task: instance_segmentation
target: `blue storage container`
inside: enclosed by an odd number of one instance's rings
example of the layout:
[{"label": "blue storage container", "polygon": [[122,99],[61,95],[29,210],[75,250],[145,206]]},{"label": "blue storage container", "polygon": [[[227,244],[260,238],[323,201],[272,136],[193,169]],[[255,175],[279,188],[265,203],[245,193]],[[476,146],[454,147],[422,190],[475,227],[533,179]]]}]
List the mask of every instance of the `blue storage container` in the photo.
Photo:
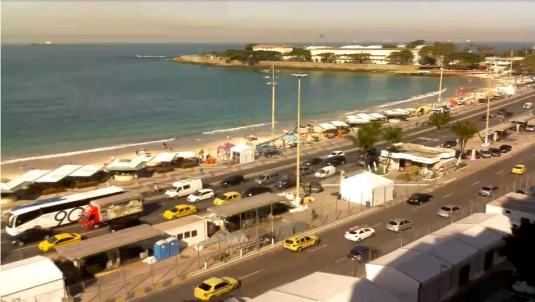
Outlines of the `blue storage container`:
[{"label": "blue storage container", "polygon": [[168,237],[167,240],[169,247],[169,257],[177,256],[179,252],[179,242],[177,238],[173,237]]},{"label": "blue storage container", "polygon": [[169,257],[169,243],[165,240],[162,239],[162,240],[157,241],[154,245],[154,257],[158,260],[162,260]]}]

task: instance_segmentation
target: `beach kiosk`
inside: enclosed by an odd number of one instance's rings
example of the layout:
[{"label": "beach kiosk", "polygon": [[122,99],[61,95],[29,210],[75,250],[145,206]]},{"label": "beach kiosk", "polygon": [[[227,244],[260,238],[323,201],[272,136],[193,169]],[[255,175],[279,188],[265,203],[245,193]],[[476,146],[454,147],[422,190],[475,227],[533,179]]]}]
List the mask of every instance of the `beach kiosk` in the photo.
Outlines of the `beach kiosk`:
[{"label": "beach kiosk", "polygon": [[173,165],[176,159],[177,152],[161,152],[163,153],[159,153],[149,161],[147,163],[147,168],[157,173],[162,173],[171,171],[174,169]]},{"label": "beach kiosk", "polygon": [[81,165],[63,165],[58,168],[53,170],[39,178],[35,180],[32,187],[38,191],[43,195],[51,194],[60,192],[64,191],[69,185],[67,178],[68,176],[83,166]]},{"label": "beach kiosk", "polygon": [[85,165],[70,174],[67,178],[73,187],[78,188],[84,188],[98,185],[99,182],[103,180],[104,176],[103,170],[104,166],[102,163],[97,165]]},{"label": "beach kiosk", "polygon": [[336,120],[334,121],[329,122],[336,127],[339,133],[346,134],[350,132],[350,126],[346,123],[342,121]]},{"label": "beach kiosk", "polygon": [[145,169],[147,163],[151,160],[151,156],[141,155],[135,157],[132,159],[116,159],[111,163],[107,165],[104,169],[109,172],[113,174],[113,178],[117,181],[128,181],[137,178],[138,173]]},{"label": "beach kiosk", "polygon": [[322,123],[313,127],[314,132],[315,132],[323,136],[324,137],[330,138],[334,138],[337,134],[338,133],[338,129],[333,125],[329,123]]},{"label": "beach kiosk", "polygon": [[246,144],[242,143],[239,144],[235,146],[233,146],[230,150],[230,152],[231,160],[241,164],[244,164],[252,162],[255,160],[255,152],[254,148]]},{"label": "beach kiosk", "polygon": [[35,169],[27,172],[21,176],[6,183],[2,183],[0,187],[1,193],[1,204],[8,203],[14,201],[18,199],[17,195],[20,191],[25,190],[37,179],[41,177],[50,172],[50,170],[45,170]]}]

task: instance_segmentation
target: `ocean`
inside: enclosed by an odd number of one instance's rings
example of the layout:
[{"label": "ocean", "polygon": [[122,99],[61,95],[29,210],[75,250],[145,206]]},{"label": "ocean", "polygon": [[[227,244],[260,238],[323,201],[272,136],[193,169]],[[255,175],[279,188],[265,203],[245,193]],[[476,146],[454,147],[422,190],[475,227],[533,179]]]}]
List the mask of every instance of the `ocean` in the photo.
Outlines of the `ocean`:
[{"label": "ocean", "polygon": [[[30,45],[2,45],[1,140],[2,161],[31,156],[68,152],[174,138],[220,132],[226,129],[267,123],[271,122],[271,88],[266,83],[265,74],[255,69],[224,68],[189,64],[178,64],[167,61],[165,57],[232,48],[240,48],[244,45],[204,44],[81,44],[75,45],[34,46]],[[401,102],[436,92],[438,88],[438,77],[398,76],[389,74],[322,71],[306,71],[310,75],[302,80],[302,107],[303,120],[318,118],[324,115],[346,112],[393,102]],[[278,75],[277,96],[277,121],[294,120],[297,89],[296,79],[291,76],[293,70],[281,70]],[[447,92],[453,93],[457,87],[485,86],[484,80],[474,78],[446,77],[443,82]]]}]

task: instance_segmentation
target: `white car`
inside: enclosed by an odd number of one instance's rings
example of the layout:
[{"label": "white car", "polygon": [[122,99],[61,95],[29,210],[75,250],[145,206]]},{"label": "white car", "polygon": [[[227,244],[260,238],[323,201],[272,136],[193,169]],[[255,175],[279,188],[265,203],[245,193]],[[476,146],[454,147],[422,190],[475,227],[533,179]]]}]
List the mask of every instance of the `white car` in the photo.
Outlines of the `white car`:
[{"label": "white car", "polygon": [[356,226],[351,228],[347,231],[346,232],[344,236],[347,240],[356,241],[361,241],[365,239],[374,235],[375,234],[375,230],[373,228],[369,227]]},{"label": "white car", "polygon": [[444,205],[446,206],[442,206],[437,212],[438,215],[442,217],[449,217],[457,213],[461,209],[457,206],[451,205]]},{"label": "white car", "polygon": [[325,178],[335,174],[336,172],[336,168],[333,166],[328,165],[328,166],[323,167],[317,171],[314,175],[318,178]]},{"label": "white car", "polygon": [[215,195],[213,190],[211,189],[200,189],[191,194],[187,196],[187,201],[193,203],[212,198],[214,198]]},{"label": "white car", "polygon": [[535,125],[528,124],[525,128],[525,131],[535,132]]},{"label": "white car", "polygon": [[524,103],[522,108],[524,109],[528,109],[532,108],[532,102],[527,102],[525,103]]},{"label": "white car", "polygon": [[332,157],[341,156],[345,156],[345,152],[343,151],[331,151],[333,152],[329,153],[327,157],[329,158]]}]

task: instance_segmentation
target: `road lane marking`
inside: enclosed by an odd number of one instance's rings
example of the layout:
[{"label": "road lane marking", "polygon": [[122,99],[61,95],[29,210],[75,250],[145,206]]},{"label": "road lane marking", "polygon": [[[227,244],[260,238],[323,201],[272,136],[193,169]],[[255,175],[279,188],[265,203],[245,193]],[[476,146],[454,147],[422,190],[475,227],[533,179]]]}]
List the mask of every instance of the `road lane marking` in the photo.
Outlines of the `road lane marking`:
[{"label": "road lane marking", "polygon": [[344,257],[342,258],[341,258],[335,261],[334,263],[337,264],[342,262],[347,258]]},{"label": "road lane marking", "polygon": [[252,276],[261,272],[263,270],[261,269],[258,270],[253,272],[242,276],[238,278],[240,279],[244,279]]},{"label": "road lane marking", "polygon": [[498,175],[504,172],[502,171],[504,170],[500,170],[496,172],[496,175]]},{"label": "road lane marking", "polygon": [[447,184],[457,179],[458,178],[453,178],[447,181],[444,181],[443,184]]},{"label": "road lane marking", "polygon": [[477,181],[471,184],[473,186],[479,183],[481,181]]},{"label": "road lane marking", "polygon": [[324,245],[318,247],[310,250],[307,252],[312,253],[328,246],[328,244],[324,244]]},{"label": "road lane marking", "polygon": [[446,198],[453,195],[453,193],[448,193],[450,194],[447,194],[443,196],[442,197],[442,198]]}]

